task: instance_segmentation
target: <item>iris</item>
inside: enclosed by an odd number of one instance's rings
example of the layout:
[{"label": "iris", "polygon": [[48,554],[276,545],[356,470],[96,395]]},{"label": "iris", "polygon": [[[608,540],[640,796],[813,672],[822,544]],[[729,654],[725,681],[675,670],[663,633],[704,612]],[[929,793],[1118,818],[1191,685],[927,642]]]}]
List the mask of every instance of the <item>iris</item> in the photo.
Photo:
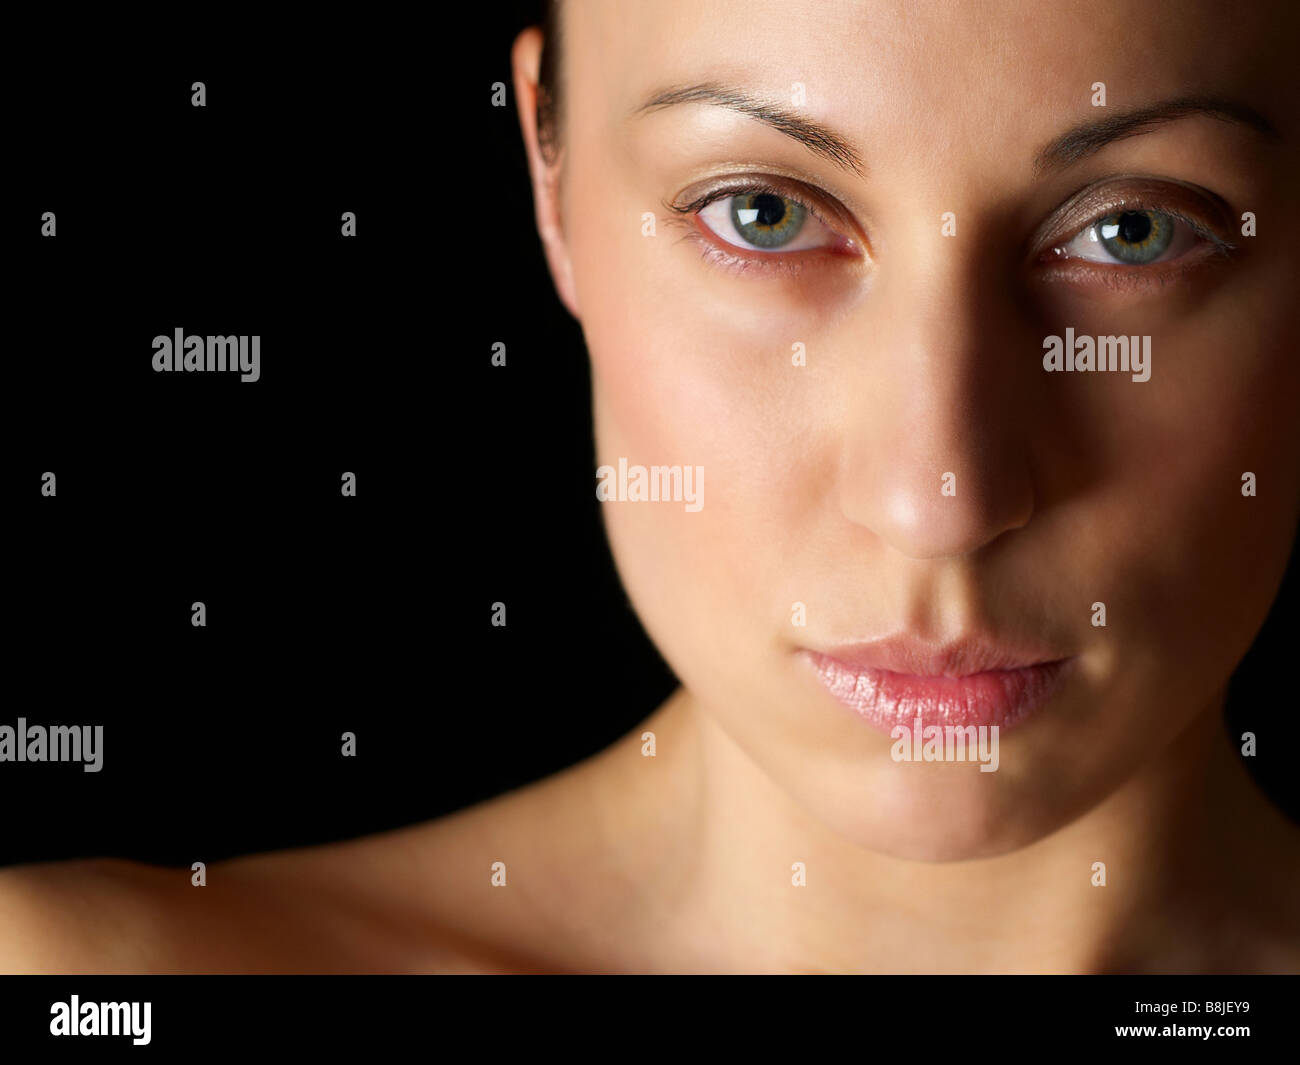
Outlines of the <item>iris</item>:
[{"label": "iris", "polygon": [[802,230],[808,211],[803,205],[793,200],[770,193],[749,194],[732,197],[731,210],[732,220],[737,232],[743,239],[757,247],[766,248],[778,248],[790,242]]},{"label": "iris", "polygon": [[1147,264],[1155,261],[1167,250],[1174,236],[1174,219],[1167,214],[1149,210],[1133,210],[1107,216],[1095,225],[1101,244],[1109,253],[1122,262],[1133,264]]}]

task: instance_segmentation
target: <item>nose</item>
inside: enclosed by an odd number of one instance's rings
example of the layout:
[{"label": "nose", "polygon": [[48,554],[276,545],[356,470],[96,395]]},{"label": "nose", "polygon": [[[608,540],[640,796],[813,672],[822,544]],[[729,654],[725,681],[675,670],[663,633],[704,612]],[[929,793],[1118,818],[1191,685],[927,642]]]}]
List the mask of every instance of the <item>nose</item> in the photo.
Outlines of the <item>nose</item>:
[{"label": "nose", "polygon": [[1034,389],[1032,375],[1040,364],[1003,272],[990,270],[973,254],[933,241],[927,253],[905,262],[882,263],[874,289],[851,328],[855,335],[839,495],[842,512],[906,557],[922,560],[967,556],[1028,522],[1035,506],[1029,452]]}]

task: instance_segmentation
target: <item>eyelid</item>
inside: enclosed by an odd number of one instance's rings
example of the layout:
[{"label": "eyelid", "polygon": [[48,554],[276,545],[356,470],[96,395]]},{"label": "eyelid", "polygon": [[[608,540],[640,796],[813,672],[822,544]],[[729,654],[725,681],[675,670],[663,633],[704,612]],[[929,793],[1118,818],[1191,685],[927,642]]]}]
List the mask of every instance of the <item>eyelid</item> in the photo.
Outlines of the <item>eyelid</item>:
[{"label": "eyelid", "polygon": [[1071,197],[1042,224],[1030,242],[1031,258],[1036,259],[1052,248],[1073,239],[1106,216],[1129,210],[1143,210],[1164,213],[1191,227],[1199,236],[1228,251],[1236,247],[1226,234],[1233,232],[1231,210],[1223,199],[1206,189],[1173,180],[1142,178],[1108,178],[1088,186]]},{"label": "eyelid", "polygon": [[775,195],[798,202],[824,225],[831,229],[840,237],[856,246],[865,248],[866,242],[858,227],[846,210],[831,197],[799,181],[772,175],[742,174],[715,179],[710,183],[690,187],[682,192],[675,201],[665,201],[664,206],[678,215],[693,215],[717,200],[733,196],[765,194]]}]

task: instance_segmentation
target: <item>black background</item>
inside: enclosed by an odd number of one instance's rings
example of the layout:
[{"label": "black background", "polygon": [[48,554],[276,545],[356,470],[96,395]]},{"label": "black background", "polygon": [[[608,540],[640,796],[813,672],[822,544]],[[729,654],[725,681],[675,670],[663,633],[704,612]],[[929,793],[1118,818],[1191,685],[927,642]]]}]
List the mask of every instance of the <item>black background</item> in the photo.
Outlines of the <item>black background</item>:
[{"label": "black background", "polygon": [[[95,775],[74,764],[0,764],[0,864],[103,854],[174,865],[339,838],[424,820],[548,774],[604,747],[654,710],[675,684],[629,608],[608,555],[594,492],[588,368],[579,329],[555,297],[537,238],[508,62],[511,39],[541,8],[528,1],[466,8],[431,32],[397,20],[365,27],[319,22],[265,39],[245,25],[231,37],[176,27],[166,47],[40,50],[8,74],[12,199],[6,244],[9,339],[1,404],[8,541],[5,723],[104,725],[104,769]],[[1235,687],[1229,727],[1262,733],[1252,771],[1295,819],[1300,811],[1287,759],[1300,735],[1274,677],[1295,641],[1295,566],[1286,593]],[[152,337],[180,328],[191,334],[261,334],[261,378],[152,372]],[[41,238],[40,215],[57,212],[58,237]],[[358,758],[340,756],[342,732],[357,733]],[[358,497],[340,496],[342,472],[357,473]],[[357,237],[341,237],[341,212],[357,213]],[[40,496],[44,471],[58,474],[58,497]],[[206,603],[207,628],[190,625],[190,603]],[[206,82],[207,108],[190,106],[193,81]],[[491,107],[492,83],[505,82],[509,107]],[[496,600],[507,603],[508,627],[489,624]],[[507,368],[491,366],[493,343],[507,344]]]},{"label": "black background", "polygon": [[[9,79],[14,200],[6,249],[11,330],[2,401],[8,540],[5,723],[104,725],[104,769],[54,763],[0,763],[0,863],[105,854],[175,865],[349,836],[426,819],[550,773],[605,746],[661,702],[674,683],[633,617],[611,567],[594,496],[588,377],[579,329],[555,299],[542,263],[514,107],[492,107],[492,82],[509,82],[509,43],[535,10],[526,4],[458,14],[470,47],[410,24],[315,24],[274,37],[177,27],[166,47],[40,48]],[[261,334],[261,380],[242,384],[238,374],[154,373],[152,337],[180,328],[188,334]],[[357,497],[340,496],[342,472],[357,473]],[[357,213],[357,237],[341,236],[341,212]],[[342,732],[356,732],[358,757],[341,756]],[[193,601],[207,604],[207,628],[190,625]],[[42,238],[40,216],[55,211],[58,236]],[[44,471],[57,473],[57,497],[39,494]],[[508,627],[489,624],[496,600],[507,603]],[[206,83],[207,107],[191,106],[192,82]],[[507,344],[507,368],[490,366],[496,341]]]}]

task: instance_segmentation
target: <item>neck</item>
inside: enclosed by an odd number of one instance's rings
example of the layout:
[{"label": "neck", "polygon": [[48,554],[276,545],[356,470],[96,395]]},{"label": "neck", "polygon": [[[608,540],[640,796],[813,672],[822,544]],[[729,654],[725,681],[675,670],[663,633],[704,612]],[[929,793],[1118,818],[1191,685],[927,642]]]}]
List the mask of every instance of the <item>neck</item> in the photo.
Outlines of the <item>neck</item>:
[{"label": "neck", "polygon": [[[1275,828],[1279,815],[1253,787],[1222,730],[1220,694],[1171,745],[1091,810],[1029,846],[995,858],[949,862],[914,862],[865,850],[817,822],[759,768],[686,693],[680,693],[660,712],[661,724],[693,737],[681,765],[682,794],[692,796],[678,811],[684,850],[672,864],[683,881],[684,927],[725,967],[743,970],[1026,972],[1132,971],[1137,968],[1192,969],[1212,966],[1213,943],[1198,940],[1198,930],[1221,925],[1231,888],[1229,868],[1244,858],[1230,828],[1246,816]],[[808,886],[792,887],[794,862],[804,862]],[[1106,886],[1095,886],[1095,862],[1105,863]]]}]

